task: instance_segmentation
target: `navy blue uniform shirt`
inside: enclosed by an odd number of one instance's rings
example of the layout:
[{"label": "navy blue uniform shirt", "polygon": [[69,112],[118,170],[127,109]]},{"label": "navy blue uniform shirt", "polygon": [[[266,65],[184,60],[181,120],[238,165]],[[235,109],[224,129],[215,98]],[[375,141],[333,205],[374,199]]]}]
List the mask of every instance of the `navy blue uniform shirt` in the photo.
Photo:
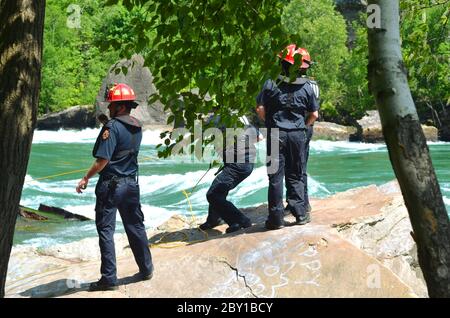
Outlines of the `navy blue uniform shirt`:
[{"label": "navy blue uniform shirt", "polygon": [[137,158],[142,138],[142,130],[139,122],[135,119],[137,124],[130,124],[129,116],[127,116],[127,120],[124,120],[119,117],[111,120],[102,128],[93,151],[93,156],[96,158],[102,158],[108,160],[109,162],[106,166],[99,174],[103,176],[108,175],[123,176],[133,176],[137,174],[138,169]]},{"label": "navy blue uniform shirt", "polygon": [[[223,137],[223,145],[216,145],[216,151],[223,161],[229,163],[233,162],[234,163],[254,163],[256,156],[256,148],[255,144],[258,140],[259,130],[253,125],[249,121],[245,115],[238,118],[244,126],[242,130],[235,130],[236,135],[233,135],[233,144],[229,145],[227,143],[227,134],[232,132],[228,131],[225,126],[219,124],[220,122],[220,115],[213,115],[207,120],[207,124],[213,122],[215,127],[221,130]],[[237,127],[233,128],[237,129]]]},{"label": "navy blue uniform shirt", "polygon": [[277,85],[273,80],[267,80],[264,85],[261,91],[256,98],[257,104],[265,106],[266,118],[266,127],[271,128],[279,128],[288,130],[301,129],[305,129],[305,116],[306,112],[314,112],[319,109],[318,96],[318,87],[316,83],[306,78],[299,78],[293,83],[282,81]]}]

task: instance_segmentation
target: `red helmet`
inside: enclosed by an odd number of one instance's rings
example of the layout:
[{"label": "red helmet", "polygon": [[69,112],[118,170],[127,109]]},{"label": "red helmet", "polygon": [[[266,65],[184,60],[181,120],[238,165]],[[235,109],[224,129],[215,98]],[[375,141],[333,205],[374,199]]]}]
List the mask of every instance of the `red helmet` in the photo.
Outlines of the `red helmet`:
[{"label": "red helmet", "polygon": [[107,95],[106,101],[108,102],[127,101],[134,101],[136,98],[134,91],[131,87],[125,84],[121,83],[117,84],[114,84],[114,86],[108,90]]},{"label": "red helmet", "polygon": [[[310,64],[311,64],[311,60],[309,52],[306,49],[302,48],[297,48],[296,44],[289,44],[283,51],[278,54],[278,57],[283,58],[285,62],[286,61],[291,64],[295,64],[294,55],[299,53],[302,57],[302,62],[300,68],[309,68]],[[285,54],[285,51],[287,51],[287,54]]]}]

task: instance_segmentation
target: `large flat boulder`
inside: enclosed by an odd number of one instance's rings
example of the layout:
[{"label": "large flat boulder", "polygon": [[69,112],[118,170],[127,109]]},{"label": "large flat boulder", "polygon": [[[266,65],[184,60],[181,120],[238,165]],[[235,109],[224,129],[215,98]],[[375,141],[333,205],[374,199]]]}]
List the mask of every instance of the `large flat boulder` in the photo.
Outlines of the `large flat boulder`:
[{"label": "large flat boulder", "polygon": [[95,108],[90,105],[83,105],[71,107],[62,111],[45,115],[37,119],[37,129],[42,130],[48,130],[71,129],[77,129],[92,128],[96,126],[95,112]]},{"label": "large flat boulder", "polygon": [[[137,118],[145,125],[165,125],[168,117],[167,113],[163,110],[164,106],[158,101],[148,105],[148,98],[157,90],[153,84],[153,78],[149,68],[144,66],[144,58],[140,55],[133,55],[130,60],[123,59],[112,66],[103,80],[95,101],[97,115],[103,113],[109,116],[109,112],[107,109],[108,104],[105,100],[105,91],[108,86],[117,83],[124,83],[130,85],[133,89],[136,95],[139,106],[130,113]],[[123,67],[126,71],[122,72]],[[116,73],[116,70],[121,72]]]},{"label": "large flat boulder", "polygon": [[[357,121],[361,128],[359,137],[362,142],[373,143],[384,143],[384,137],[382,131],[381,120],[378,111],[373,110],[371,111],[366,111],[367,115],[361,119]],[[438,131],[436,127],[422,125],[422,128],[427,141],[438,141]]]},{"label": "large flat boulder", "polygon": [[412,227],[408,215],[401,197],[396,197],[388,207],[383,207],[380,213],[374,215],[357,221],[352,221],[348,223],[338,224],[336,228],[340,235],[350,241],[363,251],[377,259],[411,287],[416,295],[420,297],[427,297],[428,293],[425,285],[423,276],[418,262],[417,253],[417,247],[411,235],[412,231]]},{"label": "large flat boulder", "polygon": [[350,141],[350,136],[356,133],[356,128],[347,126],[339,125],[334,123],[326,122],[316,122],[314,125],[314,129],[313,140],[321,139],[335,141]]},{"label": "large flat boulder", "polygon": [[[250,228],[231,234],[225,234],[226,224],[204,233],[194,227],[204,220],[175,216],[156,230],[148,232],[155,266],[155,275],[151,281],[138,282],[132,277],[138,270],[127,244],[125,235],[117,235],[119,291],[87,293],[87,283],[98,279],[99,257],[94,238],[61,246],[29,252],[23,250],[13,251],[6,289],[7,297],[211,297],[405,297],[426,296],[423,282],[419,278],[413,279],[412,274],[417,273],[406,256],[414,253],[412,237],[405,235],[409,229],[406,211],[397,185],[393,183],[382,187],[370,186],[349,191],[324,199],[313,201],[313,222],[304,226],[289,226],[276,231],[266,231],[263,226],[267,213],[267,205],[243,210],[255,224]],[[76,245],[83,253],[89,245],[93,252],[77,258]],[[21,266],[27,266],[27,276],[19,275]],[[287,221],[293,221],[292,217],[287,217]],[[46,261],[52,264],[45,267]]]}]

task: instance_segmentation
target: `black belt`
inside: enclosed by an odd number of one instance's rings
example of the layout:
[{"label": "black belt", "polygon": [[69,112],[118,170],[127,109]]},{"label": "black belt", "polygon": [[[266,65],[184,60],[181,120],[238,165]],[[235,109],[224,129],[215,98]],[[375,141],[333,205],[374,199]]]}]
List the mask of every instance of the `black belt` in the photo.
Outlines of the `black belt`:
[{"label": "black belt", "polygon": [[126,179],[130,179],[136,181],[136,175],[125,176],[107,175],[101,175],[100,177],[102,181],[106,181],[113,180],[113,179],[117,181],[123,180]]},{"label": "black belt", "polygon": [[305,127],[303,128],[297,128],[299,127],[293,128],[284,128],[274,127],[277,128],[281,131],[289,132],[300,131],[304,131],[308,128]]}]

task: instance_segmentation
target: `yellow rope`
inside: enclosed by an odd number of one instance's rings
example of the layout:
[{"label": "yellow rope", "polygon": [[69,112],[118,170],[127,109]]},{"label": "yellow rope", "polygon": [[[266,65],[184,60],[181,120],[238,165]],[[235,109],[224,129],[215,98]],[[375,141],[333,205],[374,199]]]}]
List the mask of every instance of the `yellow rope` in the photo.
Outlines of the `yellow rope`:
[{"label": "yellow rope", "polygon": [[[191,203],[189,199],[189,195],[193,194],[192,193],[191,191],[189,194],[185,191],[187,190],[182,190],[182,192],[186,197],[189,206],[192,219],[192,221],[190,225],[192,226],[192,224],[196,224],[196,219],[194,214],[193,211]],[[191,241],[190,243],[193,243],[205,241],[208,239],[208,233],[205,231],[199,228],[200,231],[204,234],[205,238],[202,240]]]},{"label": "yellow rope", "polygon": [[[168,233],[162,236],[158,242],[153,244],[148,245],[151,247],[168,248],[166,249],[176,248],[184,246],[188,243],[192,244],[193,243],[203,242],[208,240],[208,233],[199,228],[198,228],[204,235],[205,239],[199,240],[189,241],[189,236],[185,233],[181,233],[185,236],[185,240],[181,240],[169,242],[166,243],[161,240],[164,240],[162,239],[173,233]],[[187,223],[185,220],[181,220],[187,224],[191,227],[194,224],[196,224],[196,219],[193,213],[193,211],[191,203],[188,196],[192,194],[192,192],[189,193],[185,190],[180,191],[184,194],[187,200],[190,210],[192,219],[191,224]],[[162,246],[162,244],[172,244],[174,243],[176,245],[172,245]],[[186,244],[181,244],[184,243]]]},{"label": "yellow rope", "polygon": [[[80,172],[88,171],[88,169],[77,169],[79,170],[75,170],[61,173],[47,176],[41,177],[26,181],[25,183],[35,181],[47,179],[51,179],[60,176],[72,174]],[[155,158],[153,157],[143,156],[144,159],[140,160],[141,162],[144,161],[154,160]]]},{"label": "yellow rope", "polygon": [[[181,233],[185,239],[176,241],[168,242],[164,242],[163,239],[173,233],[168,233],[164,235],[159,239],[157,243],[150,244],[149,247],[170,248],[175,248],[179,247],[184,246],[188,243],[194,243],[203,242],[208,240],[208,233],[204,231],[199,228],[199,229],[204,235],[205,239],[199,240],[189,241],[189,236],[185,233]],[[60,176],[72,174],[80,172],[88,171],[88,169],[80,169],[61,173],[42,177],[26,181],[25,183],[38,180],[51,179]],[[187,200],[189,207],[192,219],[190,224],[185,221],[187,220],[181,220],[185,223],[191,227],[192,225],[196,225],[196,219],[194,215],[191,203],[189,197],[192,193],[185,190],[180,191],[184,194]],[[144,155],[144,159],[139,161],[142,161],[154,160],[156,158],[145,156]],[[168,245],[168,244],[177,243],[174,245]],[[185,244],[179,244],[181,243],[187,243]],[[162,246],[163,243],[166,246]]]},{"label": "yellow rope", "polygon": [[34,179],[26,181],[26,183],[33,181],[41,180],[45,179],[49,179],[54,178],[60,176],[71,174],[84,171],[88,171],[88,169],[78,169],[80,170],[75,170],[67,172],[57,174],[53,175],[45,176],[46,177],[41,177]]}]

